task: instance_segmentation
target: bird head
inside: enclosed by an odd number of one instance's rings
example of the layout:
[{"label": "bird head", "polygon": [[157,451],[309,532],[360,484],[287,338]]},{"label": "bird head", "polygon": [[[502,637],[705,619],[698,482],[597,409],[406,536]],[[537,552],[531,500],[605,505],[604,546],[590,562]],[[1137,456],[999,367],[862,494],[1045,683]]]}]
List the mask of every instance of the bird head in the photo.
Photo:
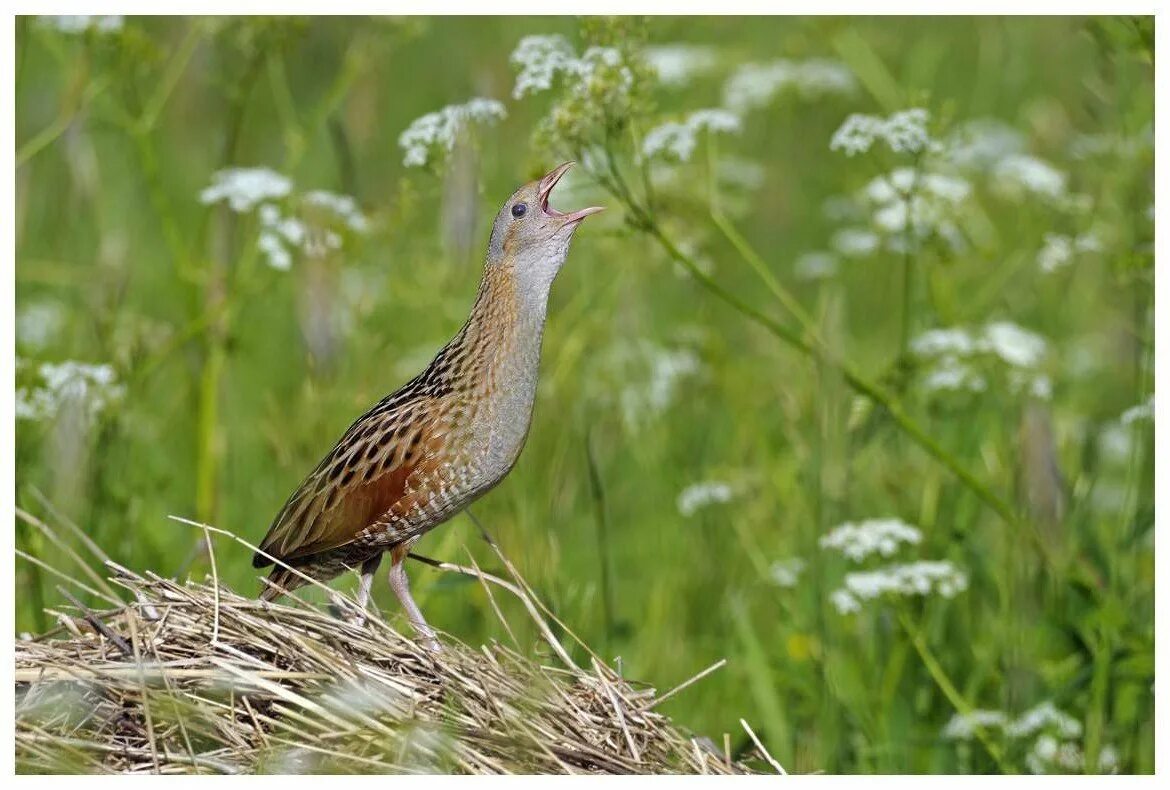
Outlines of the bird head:
[{"label": "bird head", "polygon": [[488,265],[512,267],[514,275],[523,286],[534,288],[548,288],[565,260],[574,231],[587,216],[603,211],[603,207],[594,206],[571,212],[562,212],[549,206],[549,197],[552,190],[573,163],[565,162],[540,179],[521,186],[504,204],[495,218],[488,251]]}]

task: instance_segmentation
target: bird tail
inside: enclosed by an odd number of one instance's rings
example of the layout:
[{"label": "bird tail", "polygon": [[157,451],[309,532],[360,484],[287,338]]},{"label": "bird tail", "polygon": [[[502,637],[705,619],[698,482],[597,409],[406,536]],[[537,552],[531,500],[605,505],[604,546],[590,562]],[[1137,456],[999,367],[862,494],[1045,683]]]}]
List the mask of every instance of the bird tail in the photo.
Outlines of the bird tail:
[{"label": "bird tail", "polygon": [[268,578],[262,582],[264,586],[259,595],[261,601],[272,601],[284,594],[305,585],[306,581],[301,577],[288,568],[278,566],[273,568]]}]

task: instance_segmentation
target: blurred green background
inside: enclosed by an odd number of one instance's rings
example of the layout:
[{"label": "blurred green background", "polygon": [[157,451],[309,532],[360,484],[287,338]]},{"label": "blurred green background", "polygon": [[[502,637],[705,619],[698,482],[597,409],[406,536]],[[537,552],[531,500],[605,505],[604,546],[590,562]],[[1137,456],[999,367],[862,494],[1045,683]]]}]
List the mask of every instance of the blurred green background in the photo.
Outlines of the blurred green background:
[{"label": "blurred green background", "polygon": [[[717,159],[729,175],[724,209],[775,279],[801,303],[827,344],[889,390],[929,436],[1020,514],[1011,525],[844,383],[835,368],[798,353],[709,295],[579,167],[553,201],[564,208],[602,201],[612,210],[584,224],[552,293],[538,401],[528,444],[513,474],[472,509],[530,583],[572,629],[630,677],[665,690],[724,657],[729,664],[662,706],[678,723],[742,750],[744,716],[788,771],[867,772],[1153,770],[1153,425],[1136,411],[1153,393],[1153,21],[1148,19],[652,19],[634,26],[650,47],[686,42],[687,78],[648,85],[642,127],[724,101],[723,84],[742,64],[830,59],[854,75],[850,91],[786,90],[742,114],[742,128],[685,162],[655,168],[659,219],[720,285],[785,324],[789,316],[705,209],[704,169]],[[21,17],[16,38],[17,398],[17,503],[52,526],[73,520],[119,563],[165,575],[203,575],[210,569],[196,530],[168,519],[168,513],[210,522],[257,543],[286,497],[357,415],[412,376],[460,326],[473,300],[491,216],[514,188],[557,163],[534,131],[550,104],[546,94],[514,100],[510,54],[524,35],[558,33],[583,50],[594,24],[572,19],[127,19],[115,29],[71,30]],[[1060,201],[996,190],[995,175],[975,177],[955,221],[963,241],[852,257],[840,232],[857,208],[845,199],[900,163],[889,151],[854,157],[829,149],[834,132],[852,112],[884,113],[926,107],[938,140],[988,117],[1013,131],[1015,144],[1064,175]],[[352,195],[370,221],[369,233],[346,235],[341,249],[274,270],[256,253],[257,219],[199,201],[215,172],[229,166],[272,168],[297,186]],[[889,516],[916,526],[923,538],[899,557],[948,561],[967,575],[967,589],[953,596],[888,596],[843,615],[830,599],[854,564],[818,543],[837,524]],[[1008,320],[1046,339],[1037,398],[996,367],[982,389],[931,389],[907,340],[930,328],[979,326]],[[504,101],[508,114],[444,168],[404,168],[397,136],[417,117],[478,95]],[[435,626],[469,642],[507,638],[479,584],[411,564],[418,602]],[[18,558],[15,603],[18,633],[52,628],[60,579]],[[498,567],[466,516],[458,516],[415,547],[426,556]],[[1035,728],[987,726],[981,740],[946,730],[956,714],[983,708],[1013,720],[1049,700],[1078,725],[1042,712]],[[239,592],[258,588],[246,549],[222,539],[214,544],[220,580]],[[17,520],[17,548],[75,576],[70,559],[34,528]],[[110,367],[61,394],[51,380],[68,360]],[[517,605],[506,608],[525,647],[538,641]],[[374,597],[392,618],[399,611],[382,578]]]}]

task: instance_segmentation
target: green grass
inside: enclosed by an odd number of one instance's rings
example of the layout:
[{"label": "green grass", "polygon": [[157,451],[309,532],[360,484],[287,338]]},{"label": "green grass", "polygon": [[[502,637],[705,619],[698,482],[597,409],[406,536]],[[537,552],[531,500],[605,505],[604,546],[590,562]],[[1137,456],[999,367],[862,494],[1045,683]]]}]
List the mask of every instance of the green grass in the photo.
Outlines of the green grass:
[{"label": "green grass", "polygon": [[[679,186],[646,199],[626,138],[611,143],[632,198],[624,201],[578,172],[560,206],[602,201],[612,210],[585,223],[553,291],[536,412],[527,447],[512,475],[473,511],[560,618],[634,677],[665,690],[724,657],[729,664],[663,706],[682,724],[740,748],[744,716],[788,771],[894,772],[1025,771],[1034,738],[1008,738],[994,728],[961,743],[941,735],[955,711],[994,708],[1014,717],[1048,699],[1083,725],[1075,742],[1091,768],[1108,745],[1123,772],[1153,771],[1153,424],[1146,418],[1120,429],[1119,416],[1153,393],[1152,19],[660,19],[644,25],[651,43],[690,42],[718,48],[718,69],[680,89],[648,87],[653,110],[635,108],[636,132],[721,101],[722,80],[741,62],[826,57],[848,65],[859,86],[852,96],[782,97],[743,115],[743,132],[702,141]],[[117,35],[62,35],[21,18],[16,41],[18,387],[30,385],[36,362],[72,360],[113,365],[125,393],[92,424],[62,414],[17,423],[17,504],[48,519],[72,518],[119,563],[168,575],[208,573],[195,531],[165,516],[200,518],[257,542],[287,495],[355,416],[411,376],[462,323],[474,295],[489,219],[515,186],[577,151],[569,138],[535,135],[549,97],[513,99],[509,54],[525,34],[604,35],[604,26],[565,18],[389,21],[131,19]],[[849,223],[827,217],[824,204],[911,160],[882,150],[851,158],[829,148],[830,137],[851,112],[884,114],[925,107],[938,140],[972,119],[993,116],[1020,131],[1028,151],[1063,171],[1083,210],[1005,197],[979,176],[955,221],[966,243],[959,251],[934,241],[914,251],[843,260],[831,278],[802,279],[795,262]],[[298,185],[354,195],[374,224],[370,234],[346,239],[343,254],[276,272],[255,251],[256,221],[198,202],[214,171],[229,165],[273,167]],[[1025,419],[1027,402],[998,365],[987,366],[985,391],[944,395],[923,388],[923,362],[904,347],[922,330],[1008,320],[1045,337],[1052,394],[1040,408],[1052,438]],[[960,594],[883,600],[843,617],[829,601],[851,564],[817,544],[838,523],[893,515],[919,528],[924,538],[899,558],[949,560],[969,575]],[[504,100],[508,119],[478,133],[471,252],[454,245],[442,179],[403,165],[396,138],[416,117],[478,94]],[[416,564],[410,571],[419,602],[434,624],[469,641],[505,638],[481,587]],[[18,560],[17,631],[50,627],[44,607],[63,605],[53,577]],[[434,558],[495,562],[463,515],[427,536],[415,549]],[[631,420],[629,404],[651,392],[655,354],[698,361],[660,407]],[[1047,234],[1094,234],[1100,245],[1050,274],[1036,265]],[[708,191],[709,165],[734,155],[763,168],[758,189]],[[224,541],[215,548],[219,578],[246,592],[257,584],[246,552]],[[732,499],[680,514],[678,493],[699,481],[731,482]],[[312,354],[304,327],[312,303],[344,324]],[[18,523],[17,548],[67,566],[41,535]],[[795,588],[773,582],[772,563],[797,556],[806,564]],[[42,305],[60,320],[40,343],[26,314]],[[1081,156],[1085,135],[1124,145]],[[1051,462],[1064,478],[1063,498],[1042,481]],[[1029,491],[1063,499],[1055,519]],[[393,597],[380,579],[374,597],[393,615]]]}]

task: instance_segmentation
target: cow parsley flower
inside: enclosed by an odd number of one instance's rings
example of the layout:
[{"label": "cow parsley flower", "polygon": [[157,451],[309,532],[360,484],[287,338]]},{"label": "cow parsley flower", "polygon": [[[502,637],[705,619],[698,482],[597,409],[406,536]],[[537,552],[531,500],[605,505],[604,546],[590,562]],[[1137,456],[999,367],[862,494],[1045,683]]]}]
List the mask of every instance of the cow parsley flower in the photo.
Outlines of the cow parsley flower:
[{"label": "cow parsley flower", "polygon": [[1004,712],[996,710],[975,709],[966,714],[957,713],[952,716],[943,730],[943,737],[954,740],[971,740],[978,730],[1001,729],[1006,726],[1009,720]]},{"label": "cow parsley flower", "polygon": [[645,47],[643,53],[649,66],[655,73],[660,83],[670,87],[683,87],[695,77],[712,72],[718,66],[718,55],[714,48],[705,46],[677,43]]},{"label": "cow parsley flower", "polygon": [[886,557],[892,556],[902,544],[915,545],[921,542],[922,536],[919,530],[898,519],[887,518],[885,519],[872,519],[856,523],[847,522],[840,525],[821,538],[818,544],[823,548],[835,549],[853,561],[860,562],[872,554],[878,553]]},{"label": "cow parsley flower", "polygon": [[796,586],[806,566],[805,560],[795,557],[773,562],[769,570],[769,575],[773,583],[782,588],[792,588]]},{"label": "cow parsley flower", "polygon": [[857,82],[849,68],[840,62],[826,59],[814,59],[799,61],[781,59],[766,63],[749,63],[741,65],[727,80],[723,88],[723,99],[725,106],[742,113],[769,104],[780,92],[793,91],[805,99],[814,99],[829,95],[851,95],[856,91]]},{"label": "cow parsley flower", "polygon": [[1067,176],[1049,163],[1037,157],[1025,154],[1018,154],[1004,158],[996,164],[992,172],[992,183],[995,190],[1004,197],[1017,200],[1031,196],[1057,201],[1067,197]]},{"label": "cow parsley flower", "polygon": [[733,499],[735,492],[733,488],[729,483],[718,481],[705,481],[689,485],[679,493],[676,502],[676,506],[680,514],[685,517],[689,517],[699,510],[712,504],[727,503]]},{"label": "cow parsley flower", "polygon": [[125,389],[118,381],[114,368],[105,364],[89,364],[70,360],[59,363],[42,363],[36,368],[35,383],[29,386],[17,388],[15,395],[15,418],[33,421],[51,420],[55,418],[60,408],[67,403],[77,403],[92,420],[123,397]]},{"label": "cow parsley flower", "polygon": [[1037,263],[1042,272],[1051,273],[1065,267],[1070,264],[1078,253],[1093,253],[1102,251],[1102,245],[1098,238],[1092,233],[1083,234],[1073,237],[1049,233],[1044,235],[1044,246],[1037,255]]},{"label": "cow parsley flower", "polygon": [[1049,700],[1034,706],[1005,727],[1006,734],[1015,738],[1027,737],[1042,730],[1052,729],[1062,738],[1067,739],[1078,738],[1082,734],[1083,728],[1080,721],[1058,708]]},{"label": "cow parsley flower", "polygon": [[969,120],[956,129],[943,143],[944,157],[956,167],[974,170],[989,170],[1004,159],[1025,152],[1025,138],[1018,130],[999,120],[986,118]]},{"label": "cow parsley flower", "polygon": [[662,155],[668,155],[680,161],[688,161],[693,153],[699,133],[705,130],[709,132],[738,133],[742,125],[739,117],[729,111],[718,109],[704,109],[693,112],[682,122],[667,122],[647,132],[643,144],[642,153],[649,158]]},{"label": "cow parsley flower", "polygon": [[313,190],[306,193],[303,198],[303,202],[307,205],[323,209],[332,213],[343,221],[346,226],[351,230],[358,233],[366,233],[369,228],[369,221],[358,207],[355,199],[347,195],[342,195],[324,190]]},{"label": "cow parsley flower", "polygon": [[59,302],[51,301],[36,301],[19,307],[16,316],[16,338],[18,345],[31,351],[40,351],[49,345],[61,332],[65,326],[66,316]]},{"label": "cow parsley flower", "polygon": [[[344,229],[354,233],[366,233],[370,224],[352,197],[321,190],[314,190],[301,194],[294,194],[294,184],[290,179],[267,168],[230,168],[213,174],[212,184],[200,192],[201,203],[210,204],[226,201],[232,210],[242,214],[254,211],[261,225],[256,246],[269,266],[282,272],[291,269],[295,251],[317,256],[342,247],[343,239],[338,231]],[[292,210],[299,207],[306,216],[302,219],[292,215]]]},{"label": "cow parsley flower", "polygon": [[414,120],[401,134],[398,141],[404,152],[403,164],[407,167],[421,167],[451,152],[460,136],[476,125],[493,125],[506,117],[506,110],[501,102],[491,99],[476,97],[463,104],[449,105],[435,112],[426,114]]},{"label": "cow parsley flower", "polygon": [[877,142],[883,142],[895,153],[917,154],[938,147],[928,133],[929,112],[921,108],[913,108],[897,112],[887,117],[859,114],[850,115],[834,134],[830,142],[830,150],[840,150],[848,156],[866,152]]},{"label": "cow parsley flower", "polygon": [[519,99],[529,94],[550,90],[558,73],[571,71],[576,61],[576,54],[567,40],[562,35],[529,35],[520,40],[510,57],[510,62],[518,71],[512,98]]},{"label": "cow parsley flower", "polygon": [[1047,353],[1047,343],[1042,337],[1011,322],[1000,321],[987,324],[983,331],[983,342],[987,348],[1009,364],[1018,367],[1035,367]]},{"label": "cow parsley flower", "polygon": [[284,198],[291,192],[292,184],[290,179],[270,169],[262,168],[229,168],[213,173],[212,184],[200,192],[200,201],[204,204],[209,205],[226,200],[231,209],[238,213],[246,213],[263,201]]},{"label": "cow parsley flower", "polygon": [[986,379],[975,370],[971,365],[951,357],[943,357],[932,367],[928,370],[922,381],[922,386],[927,392],[952,391],[985,392],[988,387]]},{"label": "cow parsley flower", "polygon": [[951,598],[968,588],[967,575],[948,561],[920,561],[911,563],[887,566],[870,571],[853,572],[846,574],[843,587],[831,594],[831,601],[842,614],[858,610],[863,602],[887,596],[925,596],[935,593],[945,598]]},{"label": "cow parsley flower", "polygon": [[1052,382],[1036,369],[1047,355],[1048,345],[1044,338],[1011,322],[1001,321],[990,323],[976,330],[959,327],[928,330],[912,339],[909,347],[913,354],[932,363],[925,368],[922,385],[926,391],[959,391],[984,392],[988,387],[987,381],[975,364],[980,357],[993,357],[1008,365],[1007,382],[1013,390],[1027,393],[1042,399],[1051,398]]}]

